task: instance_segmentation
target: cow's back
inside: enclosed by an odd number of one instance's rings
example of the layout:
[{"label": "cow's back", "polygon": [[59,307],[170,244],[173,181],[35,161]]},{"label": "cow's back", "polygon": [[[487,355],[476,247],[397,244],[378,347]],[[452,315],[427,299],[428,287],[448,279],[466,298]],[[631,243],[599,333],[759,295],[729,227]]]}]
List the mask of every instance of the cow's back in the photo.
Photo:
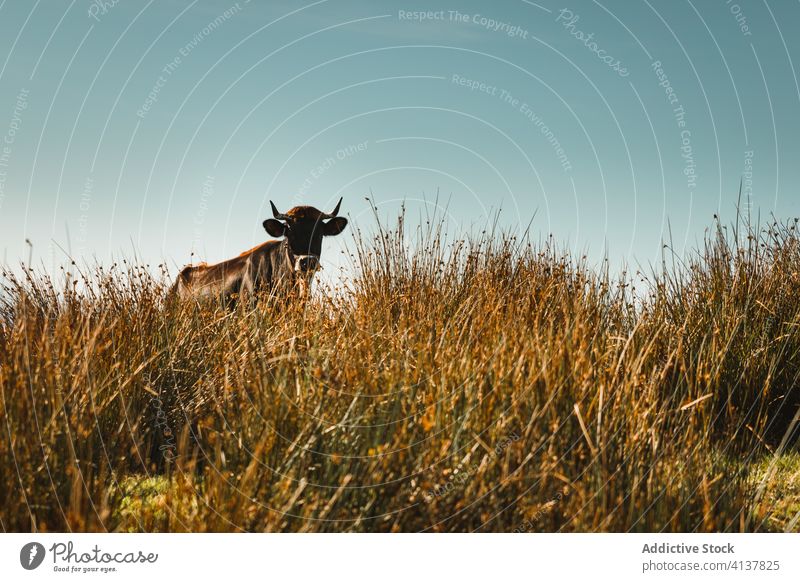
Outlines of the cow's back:
[{"label": "cow's back", "polygon": [[227,301],[237,295],[253,293],[261,289],[274,288],[284,269],[284,263],[288,264],[288,259],[282,256],[281,241],[268,241],[231,259],[211,265],[203,263],[196,266],[188,266],[182,269],[170,291],[170,295],[183,299],[219,298]]}]

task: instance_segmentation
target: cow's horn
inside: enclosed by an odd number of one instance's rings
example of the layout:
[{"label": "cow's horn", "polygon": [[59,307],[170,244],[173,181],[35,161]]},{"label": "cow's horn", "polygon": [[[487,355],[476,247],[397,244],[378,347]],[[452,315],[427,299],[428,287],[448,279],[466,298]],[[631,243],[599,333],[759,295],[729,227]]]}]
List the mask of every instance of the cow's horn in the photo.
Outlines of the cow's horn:
[{"label": "cow's horn", "polygon": [[340,199],[336,206],[332,212],[328,214],[326,213],[322,213],[322,218],[328,219],[329,218],[333,218],[337,216],[339,211],[342,200],[342,198],[340,198]]},{"label": "cow's horn", "polygon": [[287,220],[288,216],[279,212],[273,202],[270,199],[270,202],[274,218],[280,220]]}]

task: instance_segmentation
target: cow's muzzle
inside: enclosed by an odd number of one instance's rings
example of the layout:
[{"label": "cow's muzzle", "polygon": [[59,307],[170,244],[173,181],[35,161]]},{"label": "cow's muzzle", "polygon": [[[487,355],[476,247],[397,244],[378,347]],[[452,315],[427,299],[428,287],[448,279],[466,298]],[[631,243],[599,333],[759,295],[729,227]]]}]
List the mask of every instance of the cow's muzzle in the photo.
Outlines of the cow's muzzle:
[{"label": "cow's muzzle", "polygon": [[320,268],[319,257],[315,255],[301,255],[296,257],[294,268],[295,272],[302,273],[312,274]]}]

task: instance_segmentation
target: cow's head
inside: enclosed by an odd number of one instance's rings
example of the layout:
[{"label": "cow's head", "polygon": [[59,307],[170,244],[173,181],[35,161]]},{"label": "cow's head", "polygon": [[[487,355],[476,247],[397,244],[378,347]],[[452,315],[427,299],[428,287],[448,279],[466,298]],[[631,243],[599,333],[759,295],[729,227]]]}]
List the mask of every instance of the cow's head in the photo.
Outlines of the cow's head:
[{"label": "cow's head", "polygon": [[296,206],[284,214],[279,212],[274,204],[270,201],[274,218],[264,220],[263,225],[268,234],[274,237],[286,237],[289,258],[292,262],[295,273],[312,275],[319,267],[323,236],[334,236],[340,234],[344,229],[348,222],[346,218],[337,216],[342,199],[331,213],[324,213],[311,206]]}]

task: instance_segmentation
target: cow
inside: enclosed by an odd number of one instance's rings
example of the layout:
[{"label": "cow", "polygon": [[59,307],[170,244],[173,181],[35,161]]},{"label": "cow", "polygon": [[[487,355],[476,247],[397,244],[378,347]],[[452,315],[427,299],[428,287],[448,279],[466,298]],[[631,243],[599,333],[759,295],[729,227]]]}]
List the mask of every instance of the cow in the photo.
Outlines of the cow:
[{"label": "cow", "polygon": [[204,263],[186,267],[181,271],[169,292],[169,298],[188,299],[217,298],[231,307],[244,298],[252,298],[261,290],[275,295],[295,290],[306,296],[314,275],[319,268],[323,237],[339,235],[348,224],[347,218],[338,216],[342,198],[331,213],[324,213],[311,206],[297,206],[284,213],[279,212],[271,200],[273,218],[264,220],[262,224],[267,233],[278,240],[267,241],[231,259],[211,265]]}]

